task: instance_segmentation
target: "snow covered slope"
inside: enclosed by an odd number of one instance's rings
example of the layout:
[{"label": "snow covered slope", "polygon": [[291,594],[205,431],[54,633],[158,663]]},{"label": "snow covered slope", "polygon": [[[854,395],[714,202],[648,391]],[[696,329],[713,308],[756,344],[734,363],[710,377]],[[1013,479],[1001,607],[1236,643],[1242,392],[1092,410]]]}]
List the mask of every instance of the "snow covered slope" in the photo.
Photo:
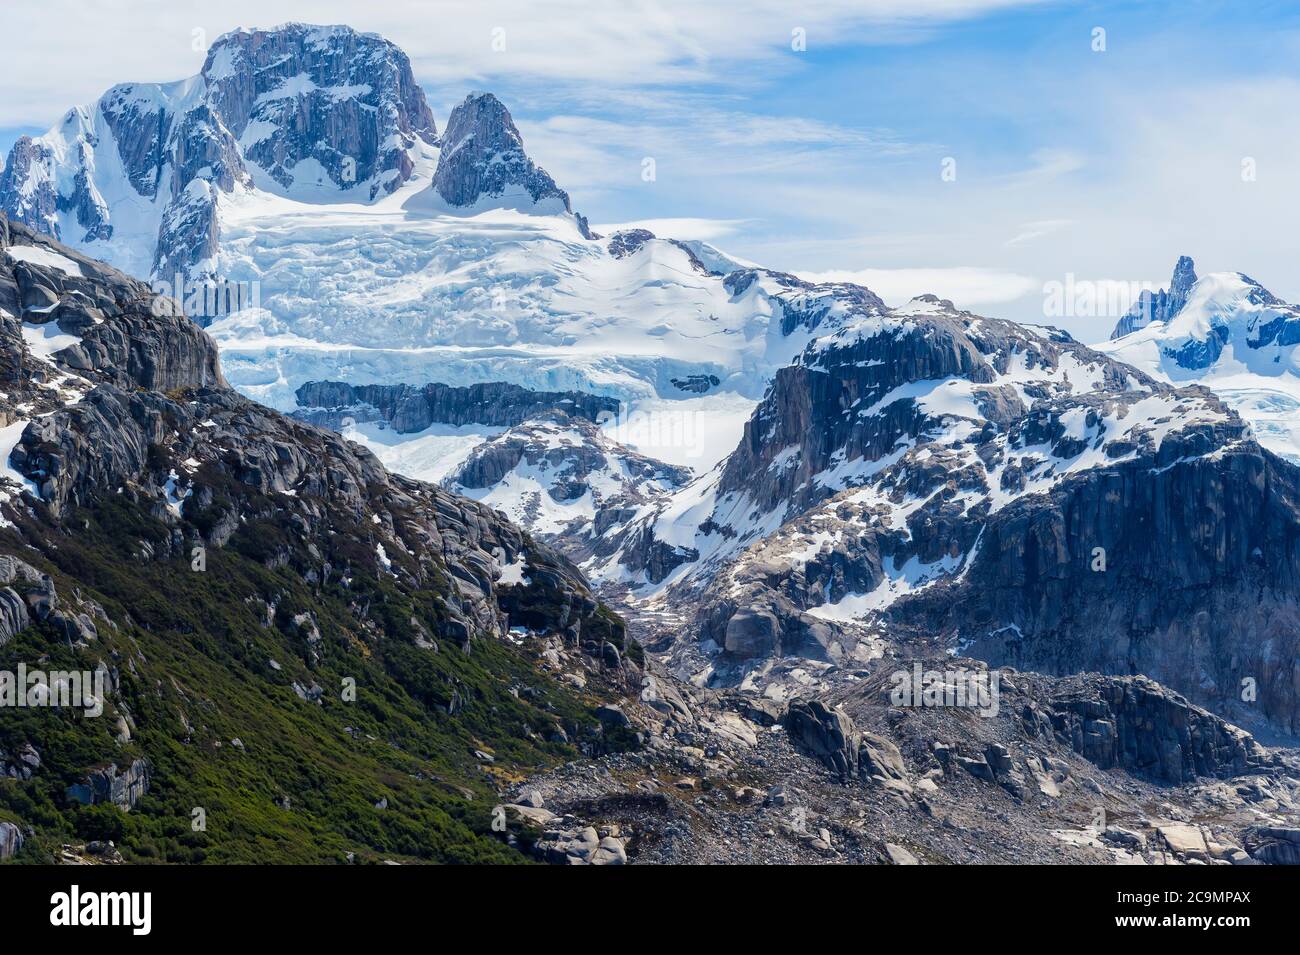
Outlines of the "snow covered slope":
[{"label": "snow covered slope", "polygon": [[[634,411],[727,393],[755,403],[777,369],[786,366],[823,327],[877,303],[872,293],[850,286],[811,286],[785,275],[748,267],[703,243],[662,239],[637,227],[598,237],[571,207],[569,196],[525,151],[522,137],[504,105],[489,93],[472,93],[451,112],[442,139],[402,51],[381,38],[348,29],[291,24],[271,30],[241,30],[218,39],[198,76],[175,84],[118,86],[41,137],[16,144],[0,186],[0,205],[15,217],[140,276],[174,284],[174,274],[224,282],[242,293],[239,310],[186,307],[218,339],[230,380],[244,393],[285,411],[293,407],[293,391],[307,380],[342,380],[354,384],[511,382],[545,390],[585,390],[634,402]],[[739,416],[728,413],[722,451],[738,436]],[[657,449],[676,460],[684,450],[671,442]]]},{"label": "snow covered slope", "polygon": [[551,411],[524,421],[475,448],[444,482],[449,488],[493,507],[536,534],[564,535],[560,542],[569,553],[580,557],[607,527],[621,524],[651,510],[653,505],[690,481],[692,472],[639,455],[606,438],[596,424],[560,411]]},{"label": "snow covered slope", "polygon": [[866,291],[843,286],[811,286],[787,276],[754,270],[721,275],[709,271],[689,247],[641,231],[599,238],[585,234],[577,216],[495,208],[468,214],[450,211],[429,185],[438,165],[428,155],[399,190],[373,204],[322,206],[252,193],[223,204],[221,271],[236,281],[260,280],[263,306],[221,320],[212,327],[232,381],[246,393],[276,407],[288,407],[293,390],[307,379],[343,379],[355,384],[505,381],[545,390],[583,390],[632,400],[691,397],[721,389],[757,399],[773,373],[797,356],[823,321],[836,321],[878,301]]},{"label": "snow covered slope", "polygon": [[[1197,279],[1190,259],[1182,258],[1175,272],[1174,286],[1182,286],[1182,293],[1169,296],[1172,307],[1158,311],[1150,323],[1138,323],[1138,329],[1098,346],[1099,350],[1174,384],[1197,383],[1210,387],[1253,426],[1261,444],[1279,454],[1300,462],[1300,308],[1280,300],[1252,278],[1240,273],[1213,273]],[[1117,331],[1129,326],[1126,319]]]}]

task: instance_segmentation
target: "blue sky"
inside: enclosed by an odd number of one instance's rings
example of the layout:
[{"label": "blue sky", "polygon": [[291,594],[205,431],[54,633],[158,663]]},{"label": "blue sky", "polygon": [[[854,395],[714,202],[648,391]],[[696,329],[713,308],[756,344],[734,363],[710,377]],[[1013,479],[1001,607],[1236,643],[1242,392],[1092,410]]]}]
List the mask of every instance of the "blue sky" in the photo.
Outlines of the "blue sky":
[{"label": "blue sky", "polygon": [[[893,302],[930,289],[984,313],[1063,325],[1087,341],[1106,336],[1115,316],[1044,315],[1048,282],[1165,283],[1178,254],[1192,254],[1201,270],[1244,270],[1287,299],[1300,300],[1294,229],[1300,198],[1297,180],[1300,14],[1296,4],[1201,2],[1083,3],[998,0],[824,0],[813,14],[763,0],[740,3],[420,2],[165,2],[138,0],[127,14],[88,13],[72,0],[8,0],[5,18],[27,38],[0,102],[0,144],[51,125],[66,106],[91,100],[115,81],[176,79],[198,71],[195,30],[209,40],[229,28],[297,20],[343,22],[385,34],[408,51],[441,125],[452,105],[471,89],[491,89],[511,107],[529,148],[595,223],[655,222],[665,234],[704,238],[743,258],[806,275],[859,279]],[[806,51],[791,50],[791,32],[806,30]],[[1094,51],[1094,28],[1105,29],[1105,52]],[[647,156],[656,163],[653,182],[641,175]],[[1247,159],[1257,174],[1242,181]],[[945,159],[957,176],[942,178]]]}]

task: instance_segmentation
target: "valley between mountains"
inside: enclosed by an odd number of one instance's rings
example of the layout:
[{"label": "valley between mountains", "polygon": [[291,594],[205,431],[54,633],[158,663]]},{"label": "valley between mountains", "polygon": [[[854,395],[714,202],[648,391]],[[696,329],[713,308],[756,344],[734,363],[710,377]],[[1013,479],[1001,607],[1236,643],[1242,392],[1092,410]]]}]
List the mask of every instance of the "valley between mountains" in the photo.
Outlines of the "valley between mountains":
[{"label": "valley between mountains", "polygon": [[[950,863],[1295,864],[1300,853],[1300,447],[1294,439],[1300,312],[1240,273],[1199,274],[1180,257],[1168,289],[1143,295],[1108,342],[1085,346],[1061,330],[976,314],[932,294],[893,307],[864,286],[807,280],[639,228],[603,234],[531,156],[505,105],[490,93],[470,93],[439,127],[400,48],[349,28],[291,25],[222,36],[197,76],[172,84],[123,84],[12,150],[0,179],[0,669],[98,673],[100,711],[32,705],[0,710],[0,860],[92,864],[153,862]],[[192,292],[234,287],[253,296],[228,309]]]}]

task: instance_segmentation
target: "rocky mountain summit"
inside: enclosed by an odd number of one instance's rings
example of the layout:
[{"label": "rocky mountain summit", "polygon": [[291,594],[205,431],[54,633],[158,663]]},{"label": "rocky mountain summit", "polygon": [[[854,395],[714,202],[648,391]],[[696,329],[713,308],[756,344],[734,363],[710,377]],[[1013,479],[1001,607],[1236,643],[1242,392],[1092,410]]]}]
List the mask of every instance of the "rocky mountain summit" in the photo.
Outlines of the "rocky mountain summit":
[{"label": "rocky mountain summit", "polygon": [[[489,92],[466,96],[439,131],[404,53],[385,39],[344,27],[289,24],[270,30],[237,30],[214,41],[199,75],[171,84],[124,84],[76,110],[43,136],[18,141],[0,177],[0,211],[136,278],[170,284],[196,321],[214,331],[230,382],[242,393],[287,412],[296,408],[294,392],[307,381],[346,380],[351,385],[438,382],[457,387],[496,380],[542,391],[579,390],[632,402],[657,397],[729,394],[757,400],[772,374],[805,347],[811,327],[838,311],[862,306],[849,286],[812,292],[794,276],[750,268],[703,242],[661,238],[642,228],[600,238],[575,214],[568,193],[529,155],[507,106]],[[190,305],[180,287],[197,282],[240,289],[240,309]]]},{"label": "rocky mountain summit", "polygon": [[208,279],[216,272],[220,237],[218,207],[221,197],[255,188],[292,194],[327,188],[360,195],[363,202],[391,193],[411,176],[419,143],[432,148],[437,142],[435,123],[404,53],[385,39],[346,28],[288,24],[274,30],[233,31],[214,42],[198,76],[170,84],[126,84],[113,87],[93,105],[72,109],[57,126],[39,138],[24,137],[15,144],[0,179],[0,210],[22,223],[115,262],[138,277]]},{"label": "rocky mountain summit", "polygon": [[529,209],[539,204],[552,204],[555,211],[572,212],[568,194],[557,186],[553,179],[526,155],[522,139],[509,113],[498,98],[488,92],[471,93],[452,110],[444,135],[440,157],[432,188],[452,207],[474,208],[484,201],[520,201]]},{"label": "rocky mountain summit", "polygon": [[308,203],[348,201],[371,204],[394,194],[416,175],[445,208],[459,214],[505,205],[543,214],[566,214],[589,239],[585,218],[572,215],[568,194],[525,154],[520,134],[504,105],[490,93],[474,93],[452,111],[443,141],[405,53],[384,38],[345,27],[290,23],[271,29],[235,30],[214,41],[197,76],[169,84],[128,83],[113,87],[92,105],[74,108],[46,135],[18,139],[0,175],[0,210],[22,223],[110,261],[137,277],[172,282],[212,282],[225,277],[222,235],[241,210],[266,195]]},{"label": "rocky mountain summit", "polygon": [[1182,310],[1197,279],[1193,260],[1187,256],[1180,256],[1175,265],[1169,288],[1152,292],[1144,290],[1129,311],[1120,319],[1110,337],[1116,339],[1141,329],[1154,322],[1167,322]]},{"label": "rocky mountain summit", "polygon": [[1300,461],[1300,430],[1296,425],[1296,412],[1300,410],[1300,307],[1286,303],[1250,276],[1236,272],[1216,272],[1198,278],[1188,257],[1179,258],[1169,290],[1145,296],[1116,328],[1111,340],[1098,349],[1159,379],[1175,384],[1200,383],[1212,388],[1251,425],[1262,446],[1294,461]]}]

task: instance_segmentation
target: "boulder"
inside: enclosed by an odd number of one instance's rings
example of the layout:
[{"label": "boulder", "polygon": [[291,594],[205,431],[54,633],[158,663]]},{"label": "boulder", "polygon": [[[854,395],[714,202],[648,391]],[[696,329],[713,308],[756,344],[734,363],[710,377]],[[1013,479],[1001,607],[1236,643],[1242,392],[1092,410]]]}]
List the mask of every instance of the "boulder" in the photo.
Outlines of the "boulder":
[{"label": "boulder", "polygon": [[858,774],[862,737],[852,719],[840,709],[831,709],[819,700],[797,700],[790,705],[784,717],[783,723],[793,745],[819,760],[839,776],[841,782],[847,782]]},{"label": "boulder", "polygon": [[915,855],[905,848],[899,845],[887,842],[885,845],[885,851],[891,862],[895,865],[920,865],[919,861]]},{"label": "boulder", "polygon": [[740,658],[760,658],[769,655],[777,646],[781,632],[780,624],[775,615],[766,611],[745,608],[736,612],[726,624],[724,646],[727,652]]},{"label": "boulder", "polygon": [[1187,824],[1171,824],[1157,826],[1157,833],[1169,850],[1177,855],[1205,859],[1208,855],[1208,849],[1203,830],[1198,826]]}]

